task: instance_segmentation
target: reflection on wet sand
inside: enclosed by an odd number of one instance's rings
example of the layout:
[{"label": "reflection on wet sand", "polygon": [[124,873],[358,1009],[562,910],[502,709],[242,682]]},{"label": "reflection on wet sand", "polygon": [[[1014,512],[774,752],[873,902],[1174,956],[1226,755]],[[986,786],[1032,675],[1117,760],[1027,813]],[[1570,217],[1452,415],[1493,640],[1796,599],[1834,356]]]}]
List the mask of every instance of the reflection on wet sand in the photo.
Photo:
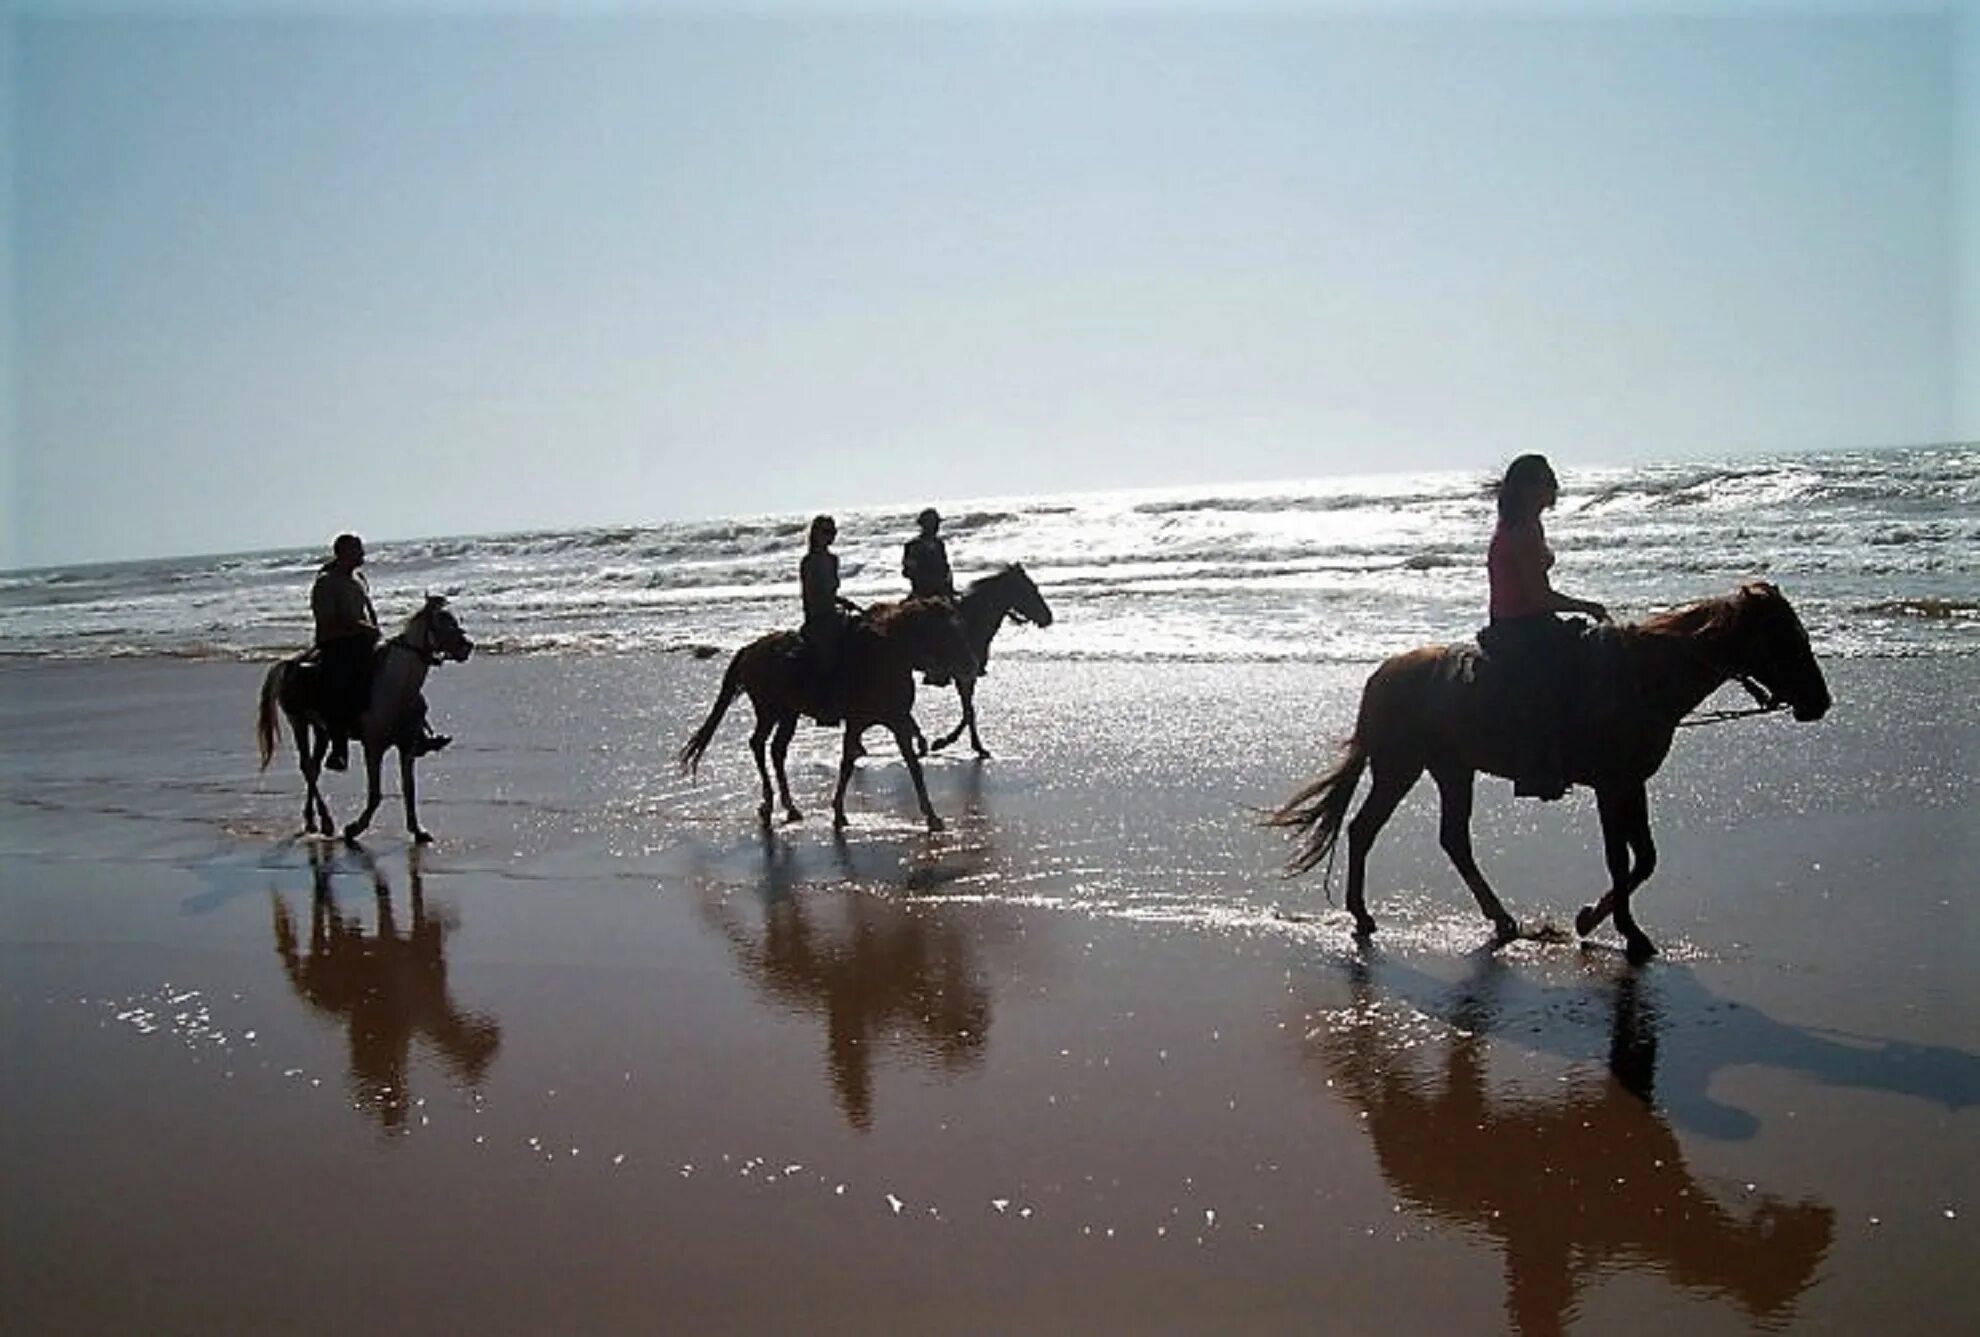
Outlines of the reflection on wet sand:
[{"label": "reflection on wet sand", "polygon": [[1651,1102],[1656,1079],[1661,1022],[1655,990],[1635,969],[1570,991],[1555,1016],[1607,1015],[1607,1063],[1543,1095],[1494,1087],[1487,1079],[1488,1036],[1507,1020],[1499,994],[1511,973],[1503,963],[1487,958],[1472,977],[1419,1010],[1422,978],[1405,968],[1358,960],[1349,965],[1351,1004],[1324,1017],[1305,1043],[1325,1067],[1331,1088],[1361,1113],[1384,1177],[1399,1198],[1439,1219],[1492,1237],[1504,1248],[1509,1322],[1526,1337],[1561,1332],[1576,1311],[1578,1293],[1589,1281],[1623,1270],[1649,1270],[1679,1287],[1723,1297],[1758,1322],[1778,1322],[1813,1279],[1834,1235],[1834,1211],[1829,1205],[1759,1193],[1742,1212],[1727,1206],[1688,1169],[1680,1142]]},{"label": "reflection on wet sand", "polygon": [[493,1018],[463,1010],[448,993],[445,942],[458,923],[449,912],[428,909],[424,895],[420,848],[406,852],[410,924],[402,931],[396,916],[391,888],[375,858],[361,848],[349,847],[345,853],[371,879],[376,895],[376,931],[367,935],[358,916],[338,910],[331,887],[338,855],[314,841],[309,846],[312,887],[309,939],[303,948],[286,899],[278,892],[272,894],[274,943],[292,990],[310,1008],[344,1024],[349,1039],[349,1077],[355,1104],[374,1113],[385,1130],[404,1127],[413,1102],[408,1083],[414,1041],[422,1041],[459,1083],[479,1086],[500,1047],[500,1026]]},{"label": "reflection on wet sand", "polygon": [[912,900],[974,874],[989,856],[987,846],[967,843],[932,850],[924,839],[835,841],[838,873],[853,887],[801,888],[794,844],[765,832],[756,899],[761,905],[761,929],[754,929],[719,888],[703,887],[702,914],[728,944],[741,973],[773,1004],[824,1020],[827,1067],[837,1102],[850,1124],[863,1132],[873,1125],[874,1066],[883,1051],[951,1073],[980,1062],[991,1022],[991,1003],[976,939],[952,906]]}]

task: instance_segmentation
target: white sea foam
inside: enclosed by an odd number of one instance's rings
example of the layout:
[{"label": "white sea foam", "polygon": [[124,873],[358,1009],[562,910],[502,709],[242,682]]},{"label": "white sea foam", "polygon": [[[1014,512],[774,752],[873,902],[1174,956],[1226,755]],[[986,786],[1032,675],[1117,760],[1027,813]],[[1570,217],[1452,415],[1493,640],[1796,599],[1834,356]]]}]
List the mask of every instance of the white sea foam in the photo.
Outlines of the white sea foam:
[{"label": "white sea foam", "polygon": [[[1469,637],[1483,618],[1482,552],[1493,521],[1488,478],[1472,472],[941,503],[960,579],[1023,561],[1058,614],[1051,630],[1019,629],[999,639],[997,655],[1071,659],[1366,660],[1418,643]],[[1549,522],[1560,588],[1604,601],[1623,618],[1722,592],[1753,576],[1776,580],[1795,602],[1824,654],[1914,656],[1980,654],[1980,445],[1735,461],[1565,470],[1563,498]],[[483,645],[503,653],[640,653],[711,645],[729,648],[796,619],[795,572],[808,516],[789,515],[373,544],[371,572],[382,617],[405,616],[427,591],[447,593]],[[0,574],[0,654],[73,657],[144,655],[262,657],[307,641],[306,591],[320,555],[302,550]],[[899,596],[899,545],[914,529],[908,508],[839,513],[845,594],[860,602]]]}]

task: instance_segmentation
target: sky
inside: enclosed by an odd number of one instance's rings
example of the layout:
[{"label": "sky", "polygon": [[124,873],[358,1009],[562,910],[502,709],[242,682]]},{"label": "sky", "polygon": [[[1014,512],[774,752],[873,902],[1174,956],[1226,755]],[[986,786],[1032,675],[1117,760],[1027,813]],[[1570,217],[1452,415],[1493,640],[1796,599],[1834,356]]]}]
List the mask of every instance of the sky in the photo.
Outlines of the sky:
[{"label": "sky", "polygon": [[1442,9],[1421,4],[762,4],[750,10],[645,4],[97,3],[15,0],[0,28],[0,300],[0,568],[315,545],[348,528],[376,540],[1143,486],[1495,466],[1528,449],[1574,465],[1980,438],[1980,21],[1973,4],[1563,3]]}]

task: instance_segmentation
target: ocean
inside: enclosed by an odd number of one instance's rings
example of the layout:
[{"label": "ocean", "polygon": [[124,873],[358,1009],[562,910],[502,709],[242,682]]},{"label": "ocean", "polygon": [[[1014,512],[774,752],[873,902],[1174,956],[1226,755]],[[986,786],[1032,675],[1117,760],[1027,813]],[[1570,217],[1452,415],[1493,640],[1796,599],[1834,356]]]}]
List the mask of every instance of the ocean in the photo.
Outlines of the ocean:
[{"label": "ocean", "polygon": [[[959,583],[1021,561],[1054,607],[1055,625],[999,638],[999,657],[1114,661],[1361,662],[1421,643],[1465,639],[1484,619],[1483,553],[1493,518],[1488,475],[1467,470],[1244,485],[1131,490],[958,502],[935,496]],[[1598,468],[1563,467],[1561,502],[1548,519],[1558,588],[1605,602],[1620,620],[1725,591],[1749,577],[1775,581],[1797,606],[1821,655],[1847,658],[1969,656],[1980,652],[1980,442],[1954,445]],[[414,611],[425,592],[446,593],[485,653],[616,654],[730,649],[797,619],[796,567],[810,515],[784,514],[627,526],[369,543],[372,593],[387,627]],[[307,592],[328,535],[299,549],[0,573],[0,654],[19,657],[256,659],[292,651],[308,643]],[[859,602],[900,597],[899,558],[916,506],[838,512],[844,593]]]}]

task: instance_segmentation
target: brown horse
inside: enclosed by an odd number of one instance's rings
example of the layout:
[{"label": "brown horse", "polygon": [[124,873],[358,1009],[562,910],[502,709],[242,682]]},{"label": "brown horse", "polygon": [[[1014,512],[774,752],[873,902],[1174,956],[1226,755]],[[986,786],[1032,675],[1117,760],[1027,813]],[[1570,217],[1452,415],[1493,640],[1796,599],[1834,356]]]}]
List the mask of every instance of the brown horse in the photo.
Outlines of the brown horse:
[{"label": "brown horse", "polygon": [[[833,804],[835,829],[847,825],[843,799],[857,758],[864,754],[860,739],[866,730],[878,724],[892,732],[906,763],[929,831],[942,830],[943,824],[931,805],[913,741],[919,732],[911,714],[916,669],[975,674],[975,662],[951,604],[939,597],[873,605],[847,628],[840,646],[840,670],[845,684],[843,749]],[[749,741],[763,789],[759,818],[767,824],[772,814],[771,778],[764,761],[766,740],[775,766],[777,793],[788,821],[803,820],[790,795],[784,760],[800,716],[818,717],[825,702],[813,663],[796,632],[782,631],[762,636],[733,655],[710,713],[677,755],[681,767],[692,774],[737,694],[748,693],[757,719]]]},{"label": "brown horse", "polygon": [[[1053,612],[1022,565],[1013,562],[994,574],[971,582],[955,605],[977,665],[987,665],[991,641],[1006,619],[1048,628],[1053,622]],[[973,750],[980,759],[991,756],[979,738],[974,701],[979,673],[957,674],[954,679],[963,714],[955,728],[931,744],[932,750],[940,751],[956,741],[967,730]]]},{"label": "brown horse", "polygon": [[[1566,731],[1567,778],[1596,790],[1611,889],[1576,915],[1576,931],[1586,937],[1612,913],[1633,960],[1654,955],[1655,947],[1633,919],[1629,899],[1656,866],[1645,784],[1666,757],[1679,722],[1728,680],[1740,680],[1767,706],[1790,706],[1797,721],[1819,720],[1832,700],[1802,624],[1783,595],[1771,584],[1752,583],[1726,595],[1584,640],[1580,703]],[[1362,771],[1373,770],[1372,791],[1346,828],[1350,845],[1346,904],[1362,936],[1376,931],[1364,899],[1365,862],[1379,831],[1424,771],[1429,770],[1441,795],[1440,844],[1502,939],[1518,935],[1518,924],[1489,887],[1473,857],[1469,828],[1476,772],[1511,778],[1523,749],[1506,693],[1522,689],[1473,646],[1430,646],[1393,656],[1377,668],[1364,687],[1355,729],[1338,764],[1265,818],[1267,825],[1296,829],[1305,838],[1288,871],[1305,872],[1331,857]]]},{"label": "brown horse", "polygon": [[[402,797],[408,829],[418,844],[432,840],[417,819],[414,768],[423,723],[421,690],[429,670],[443,661],[465,662],[475,649],[443,597],[434,595],[405,623],[400,633],[376,647],[370,696],[361,724],[368,797],[363,813],[343,830],[345,840],[353,841],[367,828],[381,801],[380,769],[385,751],[399,749]],[[330,737],[322,701],[321,675],[310,653],[282,660],[269,669],[260,694],[256,728],[261,770],[267,769],[280,737],[278,713],[287,715],[296,743],[300,767],[306,783],[304,807],[305,832],[332,833],[335,825],[319,789],[319,778]]]}]

